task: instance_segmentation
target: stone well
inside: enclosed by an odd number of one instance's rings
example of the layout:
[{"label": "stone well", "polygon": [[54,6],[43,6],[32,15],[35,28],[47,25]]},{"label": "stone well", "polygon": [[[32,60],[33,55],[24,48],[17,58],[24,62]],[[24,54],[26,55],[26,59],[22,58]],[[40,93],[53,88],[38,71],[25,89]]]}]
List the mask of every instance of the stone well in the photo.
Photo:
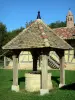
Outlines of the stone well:
[{"label": "stone well", "polygon": [[[25,76],[25,90],[30,92],[39,91],[40,91],[41,87],[41,74],[39,73],[34,74],[36,73],[26,73]],[[51,90],[53,88],[51,78],[51,73],[49,73],[48,76],[48,89]]]}]

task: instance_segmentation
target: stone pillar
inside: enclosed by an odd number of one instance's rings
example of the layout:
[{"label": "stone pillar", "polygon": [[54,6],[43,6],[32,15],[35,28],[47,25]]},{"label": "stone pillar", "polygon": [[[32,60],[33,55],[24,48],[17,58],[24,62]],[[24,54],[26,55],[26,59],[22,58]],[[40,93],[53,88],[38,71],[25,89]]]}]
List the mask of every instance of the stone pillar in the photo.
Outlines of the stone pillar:
[{"label": "stone pillar", "polygon": [[47,71],[48,63],[48,57],[46,55],[42,55],[42,59],[41,68],[41,84],[40,95],[45,95],[43,94],[49,93],[48,84],[48,69]]},{"label": "stone pillar", "polygon": [[17,59],[15,55],[13,55],[13,80],[12,91],[14,91],[18,92],[19,91],[18,78],[18,57]]},{"label": "stone pillar", "polygon": [[64,51],[61,55],[60,57],[59,55],[60,65],[60,81],[59,88],[60,88],[65,85],[65,76],[64,63]]},{"label": "stone pillar", "polygon": [[7,65],[7,58],[8,57],[4,56],[4,69]]}]

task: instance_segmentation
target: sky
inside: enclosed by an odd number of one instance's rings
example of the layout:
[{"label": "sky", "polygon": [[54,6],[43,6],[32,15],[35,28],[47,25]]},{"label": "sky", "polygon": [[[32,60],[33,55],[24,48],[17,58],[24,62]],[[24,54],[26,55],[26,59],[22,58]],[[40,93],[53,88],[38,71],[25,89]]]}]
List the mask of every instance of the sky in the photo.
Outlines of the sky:
[{"label": "sky", "polygon": [[22,27],[20,26],[25,27],[25,23],[28,22],[32,20],[36,20],[38,10],[39,12],[40,10],[41,15],[41,19],[47,24],[49,24],[56,21],[61,20],[59,21],[64,21],[66,20],[66,16],[68,12],[68,11],[70,7],[75,19],[75,0],[0,0],[0,22],[4,23],[6,26],[8,31],[12,31],[13,30]]}]

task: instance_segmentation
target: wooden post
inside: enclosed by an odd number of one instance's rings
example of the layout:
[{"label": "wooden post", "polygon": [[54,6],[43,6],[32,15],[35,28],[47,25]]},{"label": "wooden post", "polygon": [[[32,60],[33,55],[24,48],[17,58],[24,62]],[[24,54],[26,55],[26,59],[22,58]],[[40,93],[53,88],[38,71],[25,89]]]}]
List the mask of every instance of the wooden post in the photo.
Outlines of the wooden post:
[{"label": "wooden post", "polygon": [[37,50],[33,50],[31,53],[33,58],[33,71],[37,71],[37,65],[38,55]]},{"label": "wooden post", "polygon": [[40,95],[45,95],[43,94],[49,93],[48,86],[48,73],[47,69],[48,65],[48,60],[47,55],[42,55],[42,59],[41,68],[41,84]]},{"label": "wooden post", "polygon": [[59,55],[60,65],[60,81],[59,88],[65,85],[65,76],[64,63],[64,50],[60,56]]},{"label": "wooden post", "polygon": [[37,59],[38,59],[37,55],[33,55],[33,71],[37,71]]},{"label": "wooden post", "polygon": [[7,65],[7,58],[8,57],[4,56],[4,69]]},{"label": "wooden post", "polygon": [[18,92],[19,91],[18,78],[18,58],[16,58],[16,55],[13,55],[13,81],[12,90]]}]

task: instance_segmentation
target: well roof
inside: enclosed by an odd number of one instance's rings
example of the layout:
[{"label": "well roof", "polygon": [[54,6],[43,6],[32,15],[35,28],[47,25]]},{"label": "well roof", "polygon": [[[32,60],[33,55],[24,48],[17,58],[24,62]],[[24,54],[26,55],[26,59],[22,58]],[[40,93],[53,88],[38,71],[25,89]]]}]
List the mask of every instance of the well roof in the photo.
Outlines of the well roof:
[{"label": "well roof", "polygon": [[[38,19],[34,21],[29,27],[25,29],[21,32],[14,38],[10,41],[4,46],[3,45],[3,49],[23,49],[34,48],[38,48],[49,47],[63,49],[72,49],[72,47],[66,42],[58,36],[56,35],[58,34],[54,34],[56,33],[45,24],[44,23],[41,19]],[[44,45],[46,44],[46,41],[48,45]]]}]

